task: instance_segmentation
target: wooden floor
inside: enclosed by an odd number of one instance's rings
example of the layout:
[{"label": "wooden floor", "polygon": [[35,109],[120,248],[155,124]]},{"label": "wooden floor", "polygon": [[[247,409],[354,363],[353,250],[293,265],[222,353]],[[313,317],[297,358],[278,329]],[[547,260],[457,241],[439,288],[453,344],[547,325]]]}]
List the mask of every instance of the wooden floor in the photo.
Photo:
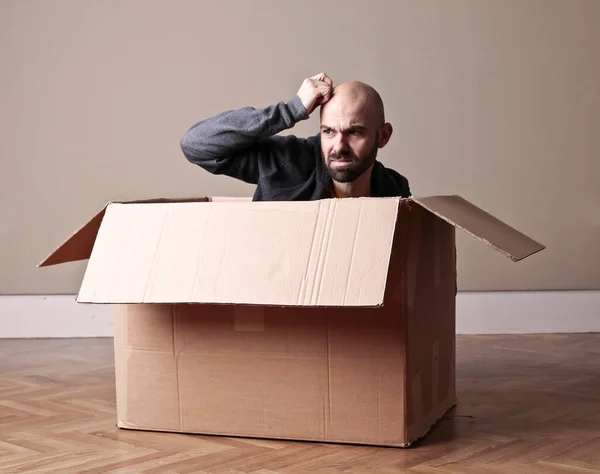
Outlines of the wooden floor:
[{"label": "wooden floor", "polygon": [[600,334],[586,335],[506,336],[458,336],[457,367],[458,407],[439,423],[425,440],[410,449],[383,448],[211,437],[120,430],[115,427],[115,397],[111,339],[23,340],[0,340],[0,472],[91,473],[306,473],[312,472],[383,473],[583,473],[600,472]]}]

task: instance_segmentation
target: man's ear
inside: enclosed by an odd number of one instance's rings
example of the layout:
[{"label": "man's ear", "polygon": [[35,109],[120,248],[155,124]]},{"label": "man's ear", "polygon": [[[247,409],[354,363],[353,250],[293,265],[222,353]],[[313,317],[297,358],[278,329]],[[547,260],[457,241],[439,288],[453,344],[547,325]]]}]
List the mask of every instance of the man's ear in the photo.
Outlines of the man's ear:
[{"label": "man's ear", "polygon": [[389,141],[393,132],[393,128],[391,124],[390,123],[386,123],[380,127],[379,133],[378,148],[383,148]]}]

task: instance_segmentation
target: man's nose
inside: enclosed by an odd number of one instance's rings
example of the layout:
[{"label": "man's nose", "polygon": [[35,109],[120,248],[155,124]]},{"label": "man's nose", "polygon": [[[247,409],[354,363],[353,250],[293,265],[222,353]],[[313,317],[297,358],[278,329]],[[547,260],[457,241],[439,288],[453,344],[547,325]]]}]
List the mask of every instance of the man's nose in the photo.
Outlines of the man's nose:
[{"label": "man's nose", "polygon": [[333,151],[337,154],[343,153],[344,152],[348,150],[348,144],[347,137],[342,133],[338,133],[335,138],[335,140],[333,146]]}]

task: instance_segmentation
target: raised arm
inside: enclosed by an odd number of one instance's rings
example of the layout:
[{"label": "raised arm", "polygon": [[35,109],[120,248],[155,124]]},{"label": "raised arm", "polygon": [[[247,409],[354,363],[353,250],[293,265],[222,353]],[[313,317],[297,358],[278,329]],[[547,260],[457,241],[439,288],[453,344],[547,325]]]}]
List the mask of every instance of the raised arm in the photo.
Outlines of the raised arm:
[{"label": "raised arm", "polygon": [[307,118],[316,107],[330,98],[333,83],[324,73],[304,80],[296,96],[287,103],[282,102],[260,109],[250,107],[224,112],[213,117],[199,122],[190,128],[181,140],[181,147],[184,154],[189,161],[214,174],[224,174],[247,182],[256,184],[262,176],[274,172],[290,158],[286,149],[289,141],[273,135],[293,127],[296,123]]}]

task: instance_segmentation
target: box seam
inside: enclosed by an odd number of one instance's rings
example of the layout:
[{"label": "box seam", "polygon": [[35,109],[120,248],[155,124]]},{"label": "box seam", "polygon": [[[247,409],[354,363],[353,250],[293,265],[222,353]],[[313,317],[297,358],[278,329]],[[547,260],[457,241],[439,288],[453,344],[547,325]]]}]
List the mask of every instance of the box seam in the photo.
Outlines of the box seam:
[{"label": "box seam", "polygon": [[180,385],[180,373],[179,366],[178,353],[176,350],[176,315],[177,317],[176,305],[171,305],[172,325],[172,331],[173,353],[174,360],[175,366],[176,382],[177,396],[177,400],[179,419],[179,430],[183,432],[183,418],[182,405]]},{"label": "box seam", "polygon": [[329,321],[327,324],[327,406],[326,417],[324,421],[324,437],[327,438],[329,432],[331,421],[331,363],[330,340],[330,336]]}]

